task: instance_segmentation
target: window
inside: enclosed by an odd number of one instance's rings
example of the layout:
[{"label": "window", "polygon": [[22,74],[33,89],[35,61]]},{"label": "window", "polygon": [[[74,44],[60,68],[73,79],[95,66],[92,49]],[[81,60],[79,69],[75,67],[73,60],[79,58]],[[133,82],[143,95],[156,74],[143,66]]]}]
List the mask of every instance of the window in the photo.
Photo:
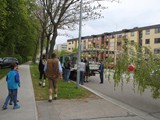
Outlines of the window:
[{"label": "window", "polygon": [[92,48],[92,46],[93,45],[89,44],[89,48]]},{"label": "window", "polygon": [[150,39],[145,39],[145,44],[150,44]]},{"label": "window", "polygon": [[131,36],[134,36],[134,32],[131,32]]},{"label": "window", "polygon": [[97,43],[96,48],[100,48],[99,43],[98,45]]},{"label": "window", "polygon": [[114,42],[110,42],[110,47],[114,47]]},{"label": "window", "polygon": [[123,36],[120,34],[118,34],[117,37],[120,38]]},{"label": "window", "polygon": [[154,54],[160,54],[160,48],[155,48],[154,50]]},{"label": "window", "polygon": [[122,43],[121,42],[117,42],[117,46],[121,46]]},{"label": "window", "polygon": [[6,59],[5,58],[4,63],[8,63],[9,61],[10,60]]},{"label": "window", "polygon": [[134,45],[134,40],[131,40],[131,45]]},{"label": "window", "polygon": [[150,29],[146,29],[146,35],[149,35],[150,33]]},{"label": "window", "polygon": [[68,48],[68,50],[71,50],[71,48]]},{"label": "window", "polygon": [[155,28],[155,33],[160,33],[160,26],[159,28]]},{"label": "window", "polygon": [[124,35],[125,38],[128,36],[126,32]]},{"label": "window", "polygon": [[160,43],[160,38],[155,38],[154,41],[155,45],[157,43]]}]

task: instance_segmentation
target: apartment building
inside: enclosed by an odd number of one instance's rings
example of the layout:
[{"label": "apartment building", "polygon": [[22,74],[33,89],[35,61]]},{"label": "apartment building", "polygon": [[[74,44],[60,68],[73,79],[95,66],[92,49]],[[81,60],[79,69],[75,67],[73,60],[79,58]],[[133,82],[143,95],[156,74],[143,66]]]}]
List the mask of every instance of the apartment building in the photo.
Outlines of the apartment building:
[{"label": "apartment building", "polygon": [[[154,54],[160,54],[160,24],[155,25],[142,27],[136,27],[132,29],[124,29],[120,31],[118,31],[107,33],[82,37],[81,46],[83,52],[87,52],[89,55],[93,52],[97,53],[95,55],[97,58],[97,60],[102,59],[104,59],[110,57],[114,58],[115,59],[111,61],[115,62],[114,60],[115,60],[117,52],[119,52],[123,50],[122,46],[123,42],[128,41],[137,43],[140,47],[143,46],[149,46]],[[67,40],[67,50],[71,52],[74,48],[78,48],[78,38],[73,39]]]},{"label": "apartment building", "polygon": [[62,43],[64,44],[57,44],[55,45],[55,49],[59,51],[66,50],[67,50],[67,43]]}]

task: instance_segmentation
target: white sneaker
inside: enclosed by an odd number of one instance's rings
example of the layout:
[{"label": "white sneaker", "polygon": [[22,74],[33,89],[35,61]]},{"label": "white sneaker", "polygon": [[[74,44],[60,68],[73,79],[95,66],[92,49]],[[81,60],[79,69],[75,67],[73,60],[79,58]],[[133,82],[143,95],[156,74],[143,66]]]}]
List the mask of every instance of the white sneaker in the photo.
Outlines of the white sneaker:
[{"label": "white sneaker", "polygon": [[45,87],[45,83],[44,81],[42,86]]}]

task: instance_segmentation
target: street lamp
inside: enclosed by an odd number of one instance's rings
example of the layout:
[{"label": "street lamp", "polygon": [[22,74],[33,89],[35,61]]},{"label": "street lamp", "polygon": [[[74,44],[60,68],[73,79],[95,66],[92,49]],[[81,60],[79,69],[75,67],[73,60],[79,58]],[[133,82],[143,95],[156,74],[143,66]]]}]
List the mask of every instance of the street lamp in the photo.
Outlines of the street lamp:
[{"label": "street lamp", "polygon": [[78,51],[77,64],[77,82],[76,87],[79,88],[80,74],[80,64],[81,60],[80,62],[81,48],[81,35],[82,21],[82,4],[83,0],[81,0],[80,3],[80,13],[79,26],[79,34],[78,47]]}]

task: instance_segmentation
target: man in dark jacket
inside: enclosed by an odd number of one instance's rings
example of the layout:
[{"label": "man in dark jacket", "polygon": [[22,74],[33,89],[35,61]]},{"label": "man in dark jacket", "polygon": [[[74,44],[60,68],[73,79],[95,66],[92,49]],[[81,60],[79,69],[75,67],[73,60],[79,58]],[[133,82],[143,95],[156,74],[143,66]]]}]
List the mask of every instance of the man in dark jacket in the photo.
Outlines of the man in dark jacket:
[{"label": "man in dark jacket", "polygon": [[99,66],[100,74],[100,84],[103,84],[103,79],[104,67],[104,63],[103,65],[102,60],[100,60],[100,68]]}]

